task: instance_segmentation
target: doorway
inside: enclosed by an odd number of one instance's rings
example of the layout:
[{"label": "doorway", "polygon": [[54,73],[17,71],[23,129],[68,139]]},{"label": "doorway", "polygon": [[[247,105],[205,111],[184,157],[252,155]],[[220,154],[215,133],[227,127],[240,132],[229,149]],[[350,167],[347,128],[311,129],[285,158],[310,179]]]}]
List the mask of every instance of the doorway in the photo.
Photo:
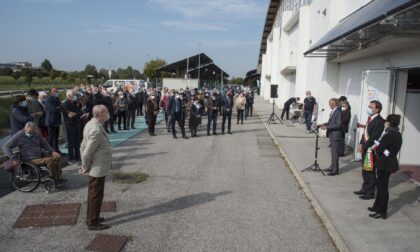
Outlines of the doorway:
[{"label": "doorway", "polygon": [[420,115],[419,111],[420,105],[420,67],[415,69],[409,69],[407,72],[406,93],[403,119],[402,124],[403,144],[400,155],[400,161],[401,171],[412,177],[418,181],[420,181],[420,156],[417,148],[420,137]]}]

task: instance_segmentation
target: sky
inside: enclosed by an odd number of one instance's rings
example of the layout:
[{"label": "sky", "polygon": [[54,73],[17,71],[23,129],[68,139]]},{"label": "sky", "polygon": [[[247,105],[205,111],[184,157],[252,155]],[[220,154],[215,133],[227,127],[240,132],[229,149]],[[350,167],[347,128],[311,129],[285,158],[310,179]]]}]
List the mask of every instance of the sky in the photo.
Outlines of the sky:
[{"label": "sky", "polygon": [[129,65],[137,69],[143,69],[144,63],[151,59],[160,58],[170,63],[196,54],[200,51],[205,53],[231,76],[242,77],[248,71],[256,68],[262,32],[269,1],[265,0],[2,0],[0,10],[0,29],[2,33],[0,40],[0,63],[19,61],[28,61],[38,67],[46,57],[52,63],[55,69],[68,71],[81,70],[88,64],[93,64],[98,68],[109,68],[110,48],[112,69],[125,68]]}]

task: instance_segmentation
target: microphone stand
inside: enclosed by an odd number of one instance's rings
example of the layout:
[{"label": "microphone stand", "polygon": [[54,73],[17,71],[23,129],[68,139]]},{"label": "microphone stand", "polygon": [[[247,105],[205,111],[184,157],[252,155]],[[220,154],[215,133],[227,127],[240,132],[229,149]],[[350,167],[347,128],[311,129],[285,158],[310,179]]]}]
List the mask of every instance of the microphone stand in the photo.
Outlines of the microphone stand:
[{"label": "microphone stand", "polygon": [[[324,171],[320,168],[320,166],[318,162],[318,152],[320,148],[319,147],[319,128],[320,127],[316,126],[315,134],[316,134],[315,149],[315,158],[314,163],[310,166],[301,170],[301,172],[310,171],[321,172],[324,177],[325,175]],[[314,120],[313,119],[312,124],[315,123],[316,124],[318,116],[325,110],[323,108],[316,116]]]}]

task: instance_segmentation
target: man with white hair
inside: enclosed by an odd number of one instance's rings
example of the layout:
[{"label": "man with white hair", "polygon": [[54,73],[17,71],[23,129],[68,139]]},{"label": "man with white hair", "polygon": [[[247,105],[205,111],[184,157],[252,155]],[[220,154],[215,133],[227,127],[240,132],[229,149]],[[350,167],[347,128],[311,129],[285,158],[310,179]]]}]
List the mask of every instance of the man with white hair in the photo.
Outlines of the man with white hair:
[{"label": "man with white hair", "polygon": [[76,93],[72,90],[66,90],[66,99],[62,105],[61,111],[62,110],[66,132],[68,145],[68,155],[69,155],[68,159],[70,164],[74,164],[76,162],[80,161],[80,152],[81,130],[81,123],[80,118],[83,114],[81,110],[77,104],[77,97]]},{"label": "man with white hair", "polygon": [[100,211],[104,195],[104,189],[105,179],[112,165],[112,154],[111,145],[103,126],[110,116],[107,108],[103,105],[95,105],[92,110],[93,117],[86,125],[83,132],[83,139],[80,150],[81,152],[82,166],[79,171],[80,174],[89,173],[87,209],[87,218],[86,222],[89,230],[100,230],[107,229],[109,226],[101,224],[104,220],[104,218],[100,217]]},{"label": "man with white hair", "polygon": [[66,181],[67,180],[62,179],[62,173],[60,165],[60,154],[54,150],[38,132],[34,123],[32,122],[28,122],[23,129],[18,132],[10,139],[6,143],[3,147],[3,151],[13,162],[16,166],[19,162],[17,154],[13,152],[13,149],[17,147],[19,150],[20,160],[25,161],[29,161],[33,163],[38,165],[42,164],[47,166],[50,171],[56,185]]}]

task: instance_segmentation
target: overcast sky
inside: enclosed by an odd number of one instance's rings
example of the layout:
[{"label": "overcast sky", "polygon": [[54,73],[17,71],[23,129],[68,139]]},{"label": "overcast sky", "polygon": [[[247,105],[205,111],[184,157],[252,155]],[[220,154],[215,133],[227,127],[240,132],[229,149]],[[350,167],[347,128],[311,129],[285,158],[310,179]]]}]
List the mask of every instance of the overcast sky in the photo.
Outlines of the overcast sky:
[{"label": "overcast sky", "polygon": [[86,64],[93,64],[98,68],[109,68],[109,42],[111,42],[111,60],[113,69],[130,66],[141,70],[147,60],[158,57],[164,59],[169,63],[198,53],[201,43],[201,51],[205,53],[232,76],[244,76],[246,72],[256,68],[261,36],[269,0],[2,0],[0,11],[0,29],[2,33],[0,41],[0,63],[15,61],[28,61],[37,66],[47,57],[56,69],[65,70],[82,70]]}]

